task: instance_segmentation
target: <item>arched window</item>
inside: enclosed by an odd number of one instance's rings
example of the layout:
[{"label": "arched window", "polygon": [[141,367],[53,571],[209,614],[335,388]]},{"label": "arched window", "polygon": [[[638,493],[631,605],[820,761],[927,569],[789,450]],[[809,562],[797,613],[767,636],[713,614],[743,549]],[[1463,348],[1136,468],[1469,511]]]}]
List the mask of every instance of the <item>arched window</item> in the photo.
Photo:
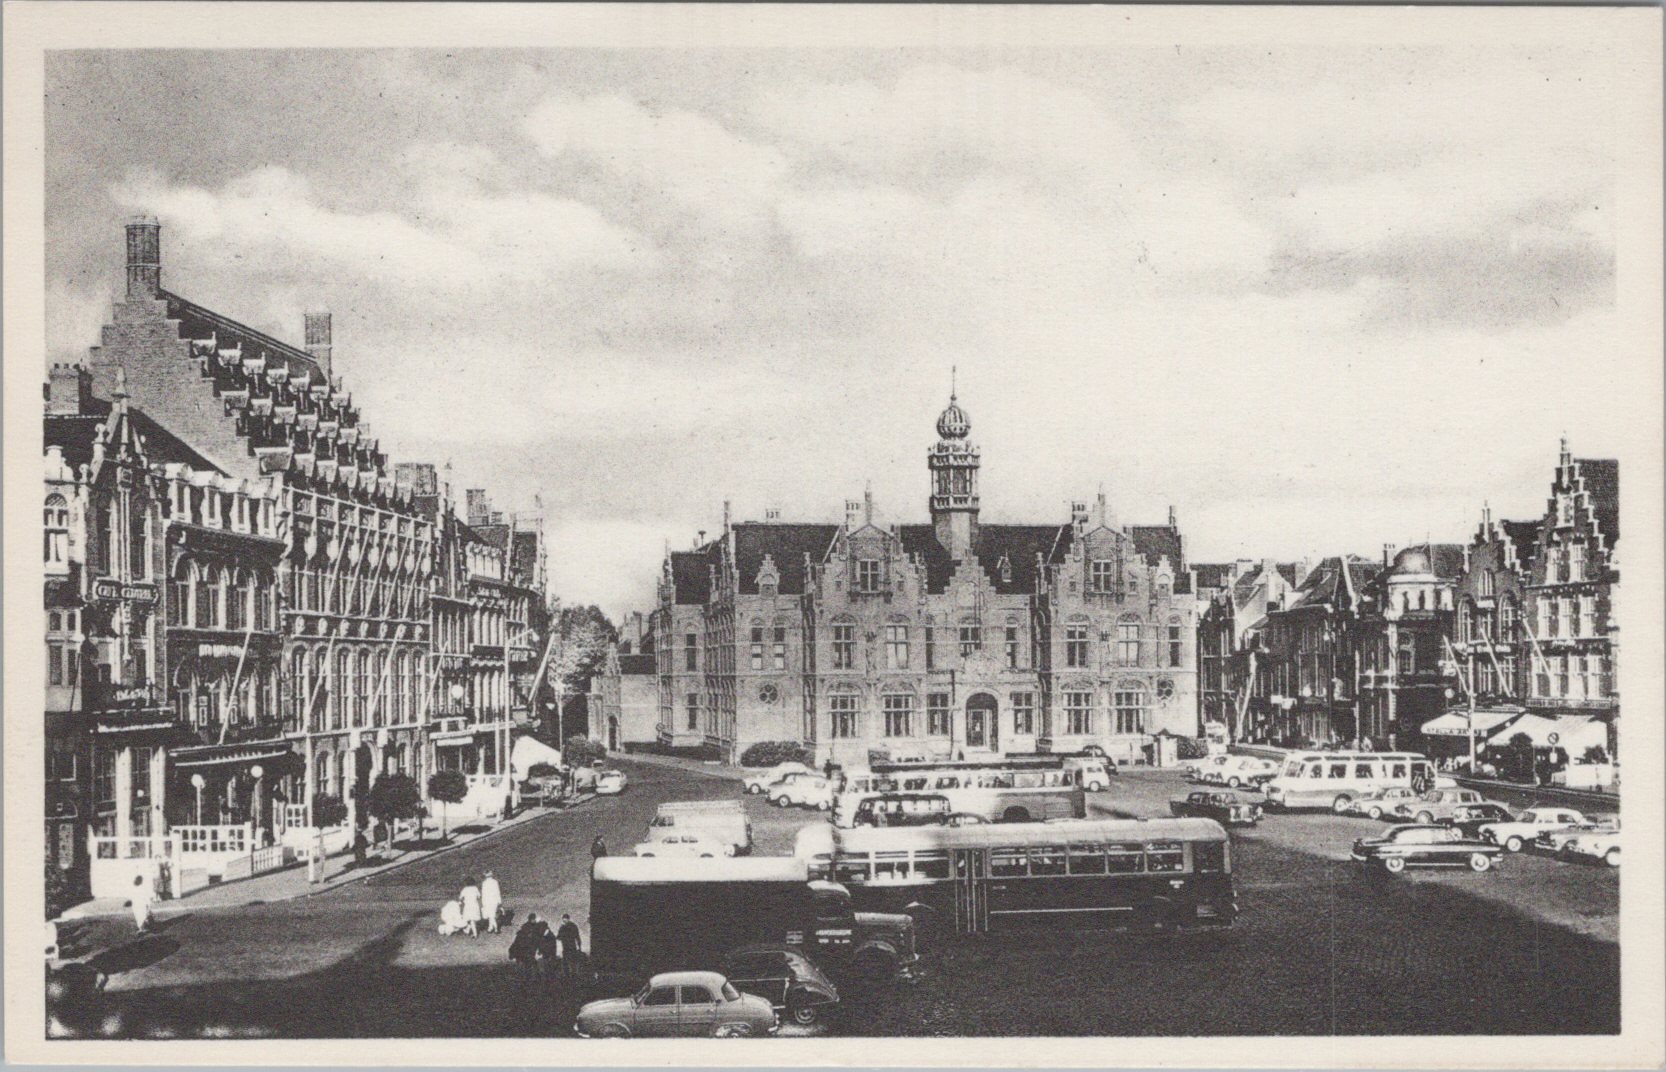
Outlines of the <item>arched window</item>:
[{"label": "arched window", "polygon": [[1513,593],[1506,593],[1499,602],[1499,635],[1496,639],[1501,643],[1515,643],[1518,639],[1520,615],[1520,609]]},{"label": "arched window", "polygon": [[67,500],[61,495],[55,493],[46,496],[44,506],[44,560],[48,566],[62,566],[68,563],[68,538],[69,516]]},{"label": "arched window", "polygon": [[1117,660],[1120,666],[1139,666],[1141,661],[1140,620],[1137,615],[1125,614],[1118,619],[1117,628]]},{"label": "arched window", "polygon": [[252,596],[255,629],[263,631],[271,631],[274,627],[273,607],[276,594],[275,579],[270,571],[260,571],[252,576],[253,587]]},{"label": "arched window", "polygon": [[239,569],[229,575],[230,581],[227,591],[226,614],[226,628],[230,630],[241,631],[249,625],[248,606],[249,587],[247,570]]},{"label": "arched window", "polygon": [[1459,643],[1467,643],[1471,640],[1473,633],[1473,618],[1474,614],[1472,602],[1466,598],[1461,605],[1458,614],[1457,631]]},{"label": "arched window", "polygon": [[1183,622],[1179,616],[1172,616],[1168,621],[1166,642],[1167,650],[1167,666],[1171,668],[1180,668],[1183,663],[1184,646],[1183,639]]},{"label": "arched window", "polygon": [[1113,695],[1113,708],[1116,734],[1143,734],[1146,730],[1146,719],[1149,702],[1147,690],[1142,683],[1134,681],[1118,682]]},{"label": "arched window", "polygon": [[354,726],[363,726],[365,721],[366,707],[369,692],[370,672],[370,657],[368,652],[361,650],[357,656],[353,695],[352,716]]},{"label": "arched window", "polygon": [[194,620],[191,607],[192,589],[192,566],[182,559],[175,566],[168,579],[167,598],[167,623],[171,626],[186,626]]},{"label": "arched window", "polygon": [[331,777],[331,765],[328,753],[320,753],[316,759],[314,784],[313,791],[318,794],[334,795]]},{"label": "arched window", "polygon": [[409,768],[409,750],[407,744],[401,743],[397,745],[395,765],[396,769],[399,773],[408,775],[412,773]]},{"label": "arched window", "polygon": [[311,673],[313,665],[305,646],[297,646],[291,653],[290,687],[292,695],[291,709],[294,729],[305,729],[306,704],[311,694]]}]

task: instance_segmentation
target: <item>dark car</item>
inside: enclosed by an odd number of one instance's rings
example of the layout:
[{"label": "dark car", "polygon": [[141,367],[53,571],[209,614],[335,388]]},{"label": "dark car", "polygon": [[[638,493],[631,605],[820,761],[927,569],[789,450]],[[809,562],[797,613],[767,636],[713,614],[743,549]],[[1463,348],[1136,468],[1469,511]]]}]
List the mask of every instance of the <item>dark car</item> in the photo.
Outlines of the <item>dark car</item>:
[{"label": "dark car", "polygon": [[727,957],[722,972],[738,990],[764,998],[798,1025],[811,1025],[825,1017],[839,1001],[839,995],[833,983],[802,953],[795,950],[770,946],[749,946],[736,950]]},{"label": "dark car", "polygon": [[1480,838],[1480,828],[1484,825],[1500,822],[1512,822],[1516,818],[1505,807],[1493,802],[1482,802],[1474,804],[1463,805],[1455,809],[1451,816],[1440,820],[1441,824],[1459,829],[1467,838]]},{"label": "dark car", "polygon": [[1405,824],[1392,827],[1382,837],[1356,839],[1351,854],[1353,859],[1378,865],[1391,873],[1399,873],[1409,866],[1430,866],[1467,867],[1476,872],[1486,872],[1505,852],[1500,846],[1465,836],[1457,827],[1430,824]]},{"label": "dark car", "polygon": [[1170,801],[1171,813],[1178,817],[1199,817],[1213,819],[1225,826],[1255,824],[1261,816],[1260,805],[1242,800],[1233,793],[1216,791],[1194,791],[1183,798]]}]

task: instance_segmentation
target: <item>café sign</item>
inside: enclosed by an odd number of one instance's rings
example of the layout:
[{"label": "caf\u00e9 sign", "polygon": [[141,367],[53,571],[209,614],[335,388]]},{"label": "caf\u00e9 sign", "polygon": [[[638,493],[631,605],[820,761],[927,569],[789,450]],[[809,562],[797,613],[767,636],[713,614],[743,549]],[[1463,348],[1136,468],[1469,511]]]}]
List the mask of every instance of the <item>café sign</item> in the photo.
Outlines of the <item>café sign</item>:
[{"label": "caf\u00e9 sign", "polygon": [[93,581],[93,595],[96,600],[105,601],[123,601],[147,603],[154,603],[157,599],[157,588],[154,584],[123,582],[108,578],[100,578]]}]

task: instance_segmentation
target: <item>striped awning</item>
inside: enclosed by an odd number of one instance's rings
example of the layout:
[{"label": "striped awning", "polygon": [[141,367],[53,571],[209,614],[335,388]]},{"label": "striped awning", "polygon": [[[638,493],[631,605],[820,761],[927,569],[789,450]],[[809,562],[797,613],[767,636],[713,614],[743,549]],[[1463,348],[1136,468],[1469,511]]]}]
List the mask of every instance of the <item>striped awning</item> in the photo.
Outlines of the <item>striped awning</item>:
[{"label": "striped awning", "polygon": [[273,761],[294,755],[286,743],[262,743],[249,745],[208,746],[175,750],[171,758],[173,767],[183,769],[199,769],[211,767]]}]

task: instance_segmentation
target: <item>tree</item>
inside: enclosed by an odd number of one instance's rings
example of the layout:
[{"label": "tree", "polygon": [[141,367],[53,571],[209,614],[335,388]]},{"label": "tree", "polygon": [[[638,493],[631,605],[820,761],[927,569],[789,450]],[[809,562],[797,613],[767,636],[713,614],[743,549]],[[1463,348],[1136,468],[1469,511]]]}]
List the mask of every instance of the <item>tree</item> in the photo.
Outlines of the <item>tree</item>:
[{"label": "tree", "polygon": [[568,737],[563,749],[563,759],[569,767],[585,765],[593,761],[606,757],[606,749],[600,743],[578,735]]},{"label": "tree", "polygon": [[373,784],[365,798],[365,806],[372,817],[385,824],[388,830],[388,842],[391,847],[394,823],[402,819],[420,818],[424,812],[421,793],[416,783],[409,775],[395,772],[384,774]]},{"label": "tree", "polygon": [[348,816],[348,810],[344,802],[337,796],[321,792],[314,795],[312,805],[312,821],[315,827],[321,828],[339,825],[345,822]]},{"label": "tree", "polygon": [[[430,776],[427,786],[429,798],[441,801],[443,805],[459,803],[467,796],[468,786],[467,780],[460,770],[441,770]],[[442,842],[447,836],[447,810],[442,806]]]},{"label": "tree", "polygon": [[[547,672],[549,681],[558,693],[557,701],[564,715],[568,696],[584,697],[587,693],[611,646],[617,639],[617,629],[600,609],[591,604],[560,608],[553,625],[557,632]],[[565,727],[558,725],[553,729],[558,740]]]}]

